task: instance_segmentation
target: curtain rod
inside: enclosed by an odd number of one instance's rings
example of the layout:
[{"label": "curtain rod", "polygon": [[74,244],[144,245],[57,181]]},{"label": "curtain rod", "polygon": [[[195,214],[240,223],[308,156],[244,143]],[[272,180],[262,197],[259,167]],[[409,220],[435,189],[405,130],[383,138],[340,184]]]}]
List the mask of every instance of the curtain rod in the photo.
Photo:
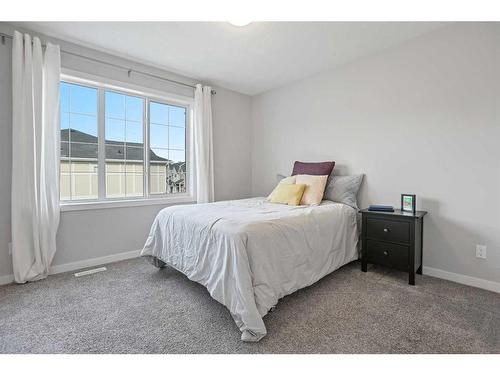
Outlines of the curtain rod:
[{"label": "curtain rod", "polygon": [[[130,68],[120,65],[108,62],[94,58],[71,52],[60,49],[61,53],[74,56],[98,63],[110,66],[127,71],[128,76],[130,77],[131,73],[139,74],[151,77],[156,79],[165,81],[194,89],[197,88],[193,85],[171,79],[166,78],[153,74]],[[4,46],[6,38],[13,40],[13,36],[0,32],[1,42]],[[215,95],[216,91],[212,89],[210,94]]]}]

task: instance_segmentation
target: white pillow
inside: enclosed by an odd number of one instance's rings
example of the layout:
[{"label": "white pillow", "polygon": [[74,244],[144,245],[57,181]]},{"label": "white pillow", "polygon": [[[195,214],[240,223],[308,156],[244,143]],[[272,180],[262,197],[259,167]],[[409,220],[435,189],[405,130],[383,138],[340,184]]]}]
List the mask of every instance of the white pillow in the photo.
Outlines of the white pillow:
[{"label": "white pillow", "polygon": [[296,182],[298,184],[302,184],[306,185],[300,204],[303,205],[319,205],[323,198],[324,192],[328,177],[328,175],[297,175]]}]

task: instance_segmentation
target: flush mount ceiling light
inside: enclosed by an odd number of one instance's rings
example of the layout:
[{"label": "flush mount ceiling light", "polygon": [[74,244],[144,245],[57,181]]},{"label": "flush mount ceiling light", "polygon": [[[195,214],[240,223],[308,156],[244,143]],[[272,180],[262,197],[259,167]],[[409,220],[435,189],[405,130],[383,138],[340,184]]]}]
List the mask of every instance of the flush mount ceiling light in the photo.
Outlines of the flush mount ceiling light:
[{"label": "flush mount ceiling light", "polygon": [[235,20],[231,21],[227,21],[234,26],[239,27],[243,27],[248,25],[253,21],[243,20]]}]

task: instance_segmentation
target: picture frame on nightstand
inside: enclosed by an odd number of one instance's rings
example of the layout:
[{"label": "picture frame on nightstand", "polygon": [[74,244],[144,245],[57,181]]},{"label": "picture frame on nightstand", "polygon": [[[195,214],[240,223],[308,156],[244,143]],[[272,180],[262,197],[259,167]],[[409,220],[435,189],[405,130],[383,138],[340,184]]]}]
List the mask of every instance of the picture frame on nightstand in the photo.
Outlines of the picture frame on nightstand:
[{"label": "picture frame on nightstand", "polygon": [[415,213],[416,211],[416,195],[414,194],[401,194],[401,211],[406,212],[410,212]]}]

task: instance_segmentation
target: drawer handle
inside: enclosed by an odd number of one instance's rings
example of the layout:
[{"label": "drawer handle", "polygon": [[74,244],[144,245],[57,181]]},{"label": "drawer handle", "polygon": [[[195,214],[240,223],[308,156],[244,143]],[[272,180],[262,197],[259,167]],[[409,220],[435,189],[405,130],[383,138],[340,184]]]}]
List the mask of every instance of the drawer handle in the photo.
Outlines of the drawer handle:
[{"label": "drawer handle", "polygon": [[388,228],[384,228],[383,231],[387,233],[388,231],[389,233],[389,229]]},{"label": "drawer handle", "polygon": [[388,255],[388,251],[384,250],[383,253],[386,257]]}]

